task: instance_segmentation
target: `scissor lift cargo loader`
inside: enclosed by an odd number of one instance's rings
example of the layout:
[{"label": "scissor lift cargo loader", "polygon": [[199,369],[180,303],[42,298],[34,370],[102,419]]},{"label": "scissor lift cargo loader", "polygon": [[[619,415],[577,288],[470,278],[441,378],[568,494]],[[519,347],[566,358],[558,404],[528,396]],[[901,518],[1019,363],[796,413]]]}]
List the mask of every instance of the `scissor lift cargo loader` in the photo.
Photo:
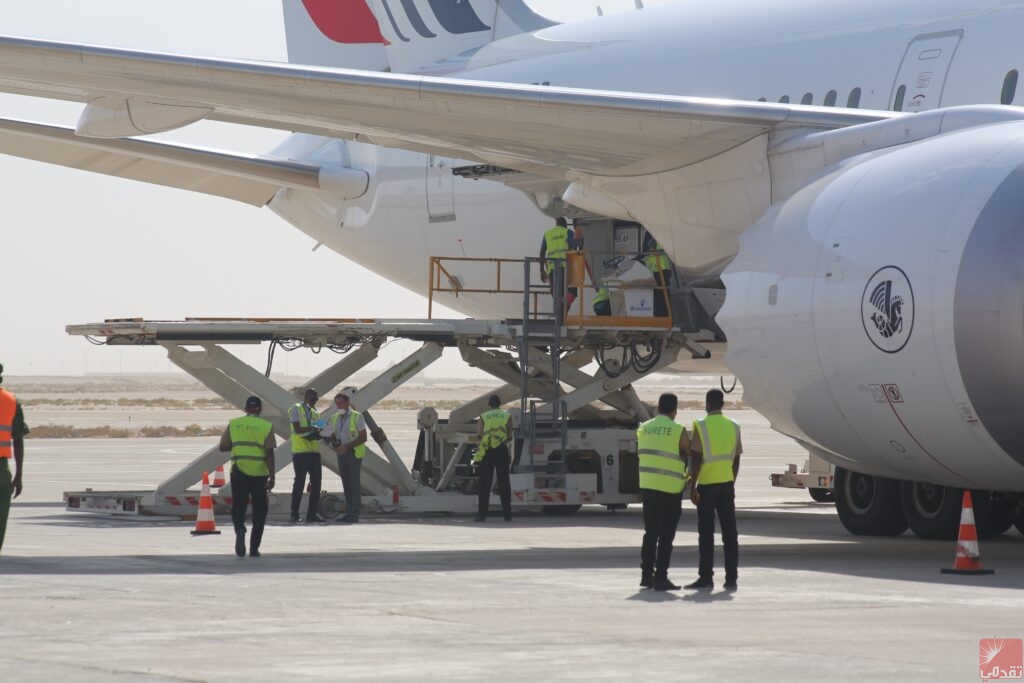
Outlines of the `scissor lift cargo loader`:
[{"label": "scissor lift cargo loader", "polygon": [[[556,327],[506,320],[262,320],[192,319],[169,322],[131,319],[69,326],[66,331],[111,345],[163,345],[170,360],[241,411],[248,395],[263,399],[263,417],[271,421],[281,443],[274,456],[278,471],[291,464],[287,410],[310,387],[324,397],[374,360],[385,341],[398,338],[421,342],[421,347],[353,392],[352,405],[364,414],[371,439],[363,465],[363,503],[368,511],[437,512],[469,512],[476,509],[475,477],[467,464],[475,447],[476,419],[493,393],[507,403],[521,397],[520,409],[513,411],[515,430],[512,506],[569,511],[589,502],[617,508],[638,500],[635,424],[652,416],[652,410],[638,398],[630,383],[675,361],[681,352],[704,358],[707,354],[700,342],[712,338],[712,333],[684,333],[667,328]],[[411,468],[400,456],[372,417],[375,405],[438,359],[446,347],[458,348],[465,362],[494,376],[501,384],[451,411],[446,421],[429,405],[419,412],[420,447]],[[117,514],[194,515],[199,495],[195,487],[203,475],[229,460],[215,445],[150,491],[65,491],[66,509]],[[336,363],[291,392],[226,350],[229,345],[255,343],[334,350],[343,354]],[[581,369],[594,359],[595,350],[630,346],[659,350],[640,370],[608,363],[592,376]],[[289,512],[290,493],[271,493],[271,514]],[[214,495],[214,509],[225,513],[231,501],[229,485]],[[335,453],[322,445],[323,465],[337,473]],[[595,401],[609,408],[594,408]]]}]

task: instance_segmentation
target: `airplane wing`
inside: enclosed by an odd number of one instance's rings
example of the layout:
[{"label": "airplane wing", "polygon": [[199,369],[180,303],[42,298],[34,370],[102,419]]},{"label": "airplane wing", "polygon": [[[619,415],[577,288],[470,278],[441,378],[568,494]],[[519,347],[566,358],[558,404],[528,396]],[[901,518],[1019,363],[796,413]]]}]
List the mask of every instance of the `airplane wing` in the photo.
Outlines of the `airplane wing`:
[{"label": "airplane wing", "polygon": [[70,128],[10,119],[0,119],[0,153],[108,175],[220,196],[257,206],[264,206],[280,188],[325,189],[355,197],[365,191],[368,177],[364,172],[351,169],[329,168],[286,160],[250,156],[183,145],[135,139],[99,139],[79,136]]},{"label": "airplane wing", "polygon": [[204,118],[350,139],[431,152],[443,149],[453,156],[567,180],[586,174],[602,176],[635,176],[679,168],[717,155],[766,132],[789,128],[833,129],[895,117],[897,113],[525,85],[309,67],[274,63],[207,59],[0,36],[0,91],[88,103],[77,126],[77,136],[116,138],[170,130]]}]

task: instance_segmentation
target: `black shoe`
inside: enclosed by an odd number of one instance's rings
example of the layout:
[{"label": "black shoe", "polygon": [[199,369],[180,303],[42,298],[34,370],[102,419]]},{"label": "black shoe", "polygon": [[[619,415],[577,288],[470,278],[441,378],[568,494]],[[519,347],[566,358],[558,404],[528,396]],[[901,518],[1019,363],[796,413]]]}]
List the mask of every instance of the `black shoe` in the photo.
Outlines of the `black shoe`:
[{"label": "black shoe", "polygon": [[290,519],[291,523],[299,523],[300,519],[299,515],[297,513],[293,513],[290,515]]},{"label": "black shoe", "polygon": [[639,584],[641,588],[653,588],[654,583],[653,577],[648,574],[643,574]]},{"label": "black shoe", "polygon": [[235,552],[238,557],[244,557],[246,553],[245,536],[245,532],[236,532]]},{"label": "black shoe", "polygon": [[262,556],[258,549],[254,547],[255,548],[251,548],[249,553],[251,557],[257,558]]},{"label": "black shoe", "polygon": [[710,590],[714,588],[714,583],[712,579],[708,578],[699,578],[698,580],[685,586],[686,589],[697,590]]},{"label": "black shoe", "polygon": [[653,590],[658,591],[679,590],[680,586],[671,582],[668,578],[654,578],[652,585]]},{"label": "black shoe", "polygon": [[738,589],[737,580],[735,579],[727,579],[723,586],[726,591],[735,591]]},{"label": "black shoe", "polygon": [[475,522],[485,522],[486,518],[482,515],[477,515],[474,519]]},{"label": "black shoe", "polygon": [[317,514],[307,515],[306,520],[305,518],[305,523],[309,524],[318,523],[323,523],[325,520]]}]

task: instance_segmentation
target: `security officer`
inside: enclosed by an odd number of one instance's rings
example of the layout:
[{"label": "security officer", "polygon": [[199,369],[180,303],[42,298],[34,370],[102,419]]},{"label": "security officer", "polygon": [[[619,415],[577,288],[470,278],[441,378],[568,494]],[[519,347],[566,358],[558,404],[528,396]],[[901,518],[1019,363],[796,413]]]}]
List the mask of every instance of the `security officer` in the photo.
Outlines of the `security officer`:
[{"label": "security officer", "polygon": [[644,263],[654,276],[657,289],[654,291],[653,308],[655,317],[666,317],[669,313],[668,299],[669,295],[668,287],[671,281],[671,263],[666,253],[653,236],[648,233],[645,239],[644,249],[645,253]]},{"label": "security officer", "polygon": [[[555,267],[555,261],[561,261],[564,269],[566,257],[566,253],[570,250],[577,250],[578,246],[572,229],[568,228],[566,219],[560,216],[556,221],[556,225],[547,230],[544,234],[539,254],[541,265],[541,278],[543,283],[548,283],[553,297],[555,283],[552,275]],[[569,288],[565,302],[567,307],[571,305],[578,294],[577,288]]]},{"label": "security officer", "polygon": [[320,436],[319,429],[315,424],[321,417],[315,406],[319,397],[314,389],[306,389],[304,396],[304,401],[293,405],[289,410],[289,419],[291,423],[291,446],[293,457],[294,480],[291,501],[291,522],[299,522],[299,511],[307,474],[308,474],[311,488],[306,519],[307,523],[323,522],[317,512],[322,484],[322,465],[319,447]]},{"label": "security officer", "polygon": [[[17,498],[22,492],[22,477],[24,448],[23,441],[29,430],[25,423],[21,406],[13,394],[0,387],[0,550],[3,545],[12,497]],[[13,457],[15,464],[15,472],[12,480],[8,462]],[[3,367],[0,363],[0,383],[2,383]]]},{"label": "security officer", "polygon": [[335,405],[339,411],[332,415],[328,423],[331,445],[337,453],[337,462],[342,482],[346,504],[346,514],[337,521],[344,523],[358,523],[361,506],[361,467],[366,450],[367,430],[363,415],[351,407],[350,396],[346,390],[335,395]]},{"label": "security officer", "polygon": [[246,553],[245,535],[247,530],[244,525],[247,505],[251,497],[252,503],[252,532],[249,552],[252,557],[258,557],[268,511],[268,492],[273,488],[275,481],[274,451],[277,446],[271,423],[260,417],[262,406],[261,398],[249,395],[245,404],[245,416],[232,419],[221,438],[219,448],[221,452],[231,452],[232,465],[230,475],[232,498],[232,519],[236,535],[235,550],[237,556],[244,557]]},{"label": "security officer", "polygon": [[725,557],[725,590],[737,590],[738,539],[735,509],[735,480],[738,473],[742,448],[739,424],[721,414],[724,403],[724,393],[716,388],[706,393],[707,417],[694,423],[693,430],[696,436],[692,443],[693,477],[697,485],[691,494],[692,501],[697,507],[698,516],[699,578],[694,583],[687,585],[687,589],[710,589],[714,587],[713,574],[715,514],[720,525]]},{"label": "security officer", "polygon": [[510,413],[500,408],[501,402],[497,395],[493,395],[488,399],[489,410],[482,413],[479,420],[477,434],[480,444],[473,458],[473,463],[479,466],[478,512],[474,521],[484,522],[487,515],[492,484],[495,472],[497,473],[497,481],[500,500],[505,521],[511,522],[510,456],[507,443],[512,439],[511,420]]},{"label": "security officer", "polygon": [[641,587],[661,591],[680,589],[667,576],[677,525],[681,515],[682,495],[687,477],[685,457],[689,446],[689,438],[684,427],[675,422],[679,400],[675,394],[665,393],[659,397],[657,417],[642,423],[637,431],[639,463],[639,481],[642,494],[645,531],[641,551]]}]

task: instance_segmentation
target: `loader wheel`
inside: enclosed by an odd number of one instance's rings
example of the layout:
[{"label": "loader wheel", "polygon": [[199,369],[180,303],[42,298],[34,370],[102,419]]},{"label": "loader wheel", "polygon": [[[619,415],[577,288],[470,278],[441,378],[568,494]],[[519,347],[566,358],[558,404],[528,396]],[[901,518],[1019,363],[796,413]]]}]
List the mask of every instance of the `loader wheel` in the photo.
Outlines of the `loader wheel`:
[{"label": "loader wheel", "polygon": [[833,502],[835,499],[833,490],[822,488],[812,488],[808,489],[810,496],[815,502],[824,503]]}]

